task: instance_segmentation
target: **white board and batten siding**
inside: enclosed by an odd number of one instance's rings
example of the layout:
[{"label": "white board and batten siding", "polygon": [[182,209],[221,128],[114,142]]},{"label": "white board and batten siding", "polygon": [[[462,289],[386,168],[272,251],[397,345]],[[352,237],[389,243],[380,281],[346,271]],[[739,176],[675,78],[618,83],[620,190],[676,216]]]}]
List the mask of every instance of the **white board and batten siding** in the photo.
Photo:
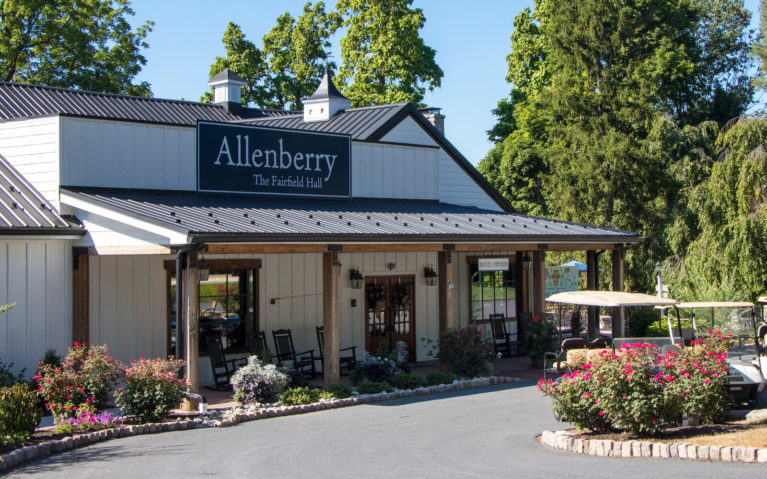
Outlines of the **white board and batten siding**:
[{"label": "white board and batten siding", "polygon": [[[158,255],[91,256],[89,261],[90,287],[89,309],[90,317],[90,340],[92,344],[106,344],[114,357],[124,362],[140,357],[164,357],[167,353],[167,286],[163,261],[174,257]],[[262,267],[259,272],[259,310],[260,328],[266,332],[268,344],[272,345],[271,331],[286,328],[291,329],[297,351],[315,350],[319,354],[315,328],[323,324],[323,306],[322,255],[317,253],[296,253],[265,255],[202,255],[210,259],[262,259]],[[348,277],[348,269],[355,265],[363,275],[415,275],[416,327],[417,360],[428,360],[427,351],[419,338],[423,337],[436,340],[438,336],[438,288],[427,286],[423,278],[423,266],[437,263],[437,253],[342,253],[338,259],[342,264],[340,282],[340,347],[357,346],[358,358],[364,350],[366,321],[363,289],[353,290]],[[200,380],[203,385],[212,382],[209,359],[203,356],[200,360]],[[396,263],[396,269],[389,271],[388,263]],[[351,299],[356,299],[356,307],[351,306]]]},{"label": "white board and batten siding", "polygon": [[0,154],[8,160],[13,166],[20,173],[58,210],[59,164],[59,118],[55,116],[30,119],[0,122]]},{"label": "white board and batten siding", "polygon": [[11,240],[0,238],[0,304],[17,303],[14,307],[0,315],[0,357],[3,361],[15,363],[12,369],[16,373],[25,367],[27,379],[33,375],[46,349],[52,348],[59,354],[65,353],[72,340],[72,240]]},{"label": "white board and batten siding", "polygon": [[77,118],[61,117],[61,184],[71,186],[102,187],[169,190],[178,191],[193,191],[196,187],[196,128]]},{"label": "white board and batten siding", "polygon": [[436,174],[438,161],[438,149],[397,145],[352,142],[352,196],[358,198],[393,198],[423,200],[434,200],[438,199],[439,180]]},{"label": "white board and batten siding", "polygon": [[475,180],[464,171],[453,158],[440,148],[439,153],[439,201],[445,203],[473,207],[495,211],[504,211]]}]

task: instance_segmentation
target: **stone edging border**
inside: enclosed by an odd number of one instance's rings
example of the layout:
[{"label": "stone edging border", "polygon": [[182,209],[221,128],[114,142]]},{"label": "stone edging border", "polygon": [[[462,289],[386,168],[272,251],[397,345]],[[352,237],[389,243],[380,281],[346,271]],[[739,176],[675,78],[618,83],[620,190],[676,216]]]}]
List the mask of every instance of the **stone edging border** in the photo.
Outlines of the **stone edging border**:
[{"label": "stone edging border", "polygon": [[716,462],[767,463],[767,448],[732,447],[726,446],[698,446],[686,443],[674,444],[646,441],[622,441],[575,438],[573,430],[560,430],[558,431],[544,431],[537,437],[541,444],[556,449],[574,453],[603,457],[635,458],[640,457],[650,458],[698,460]]},{"label": "stone edging border", "polygon": [[306,405],[273,407],[244,411],[242,409],[226,410],[220,420],[209,420],[203,416],[193,419],[179,419],[173,422],[132,425],[75,435],[20,448],[0,456],[0,471],[5,471],[35,459],[120,437],[127,437],[136,435],[210,427],[225,427],[254,420],[298,414],[402,398],[407,398],[445,392],[449,392],[515,382],[516,378],[495,376],[486,378],[478,378],[440,385],[409,390],[397,390],[391,393],[384,393],[372,395],[362,395],[350,398],[327,401]]}]

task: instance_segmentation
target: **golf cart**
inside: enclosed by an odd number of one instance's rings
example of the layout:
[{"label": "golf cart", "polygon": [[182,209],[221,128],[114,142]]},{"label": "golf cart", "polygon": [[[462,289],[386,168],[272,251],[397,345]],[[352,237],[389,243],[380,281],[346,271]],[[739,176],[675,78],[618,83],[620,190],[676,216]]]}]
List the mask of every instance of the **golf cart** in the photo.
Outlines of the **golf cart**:
[{"label": "golf cart", "polygon": [[[676,316],[676,327],[667,309],[667,321],[670,337],[682,336],[682,346],[688,345],[691,340],[698,340],[720,330],[723,335],[732,334],[732,343],[728,352],[728,361],[730,368],[728,391],[733,399],[740,404],[747,402],[751,405],[756,405],[759,392],[765,389],[765,380],[763,372],[767,364],[764,349],[759,347],[755,304],[748,302],[688,302],[675,304]],[[689,323],[689,327],[683,328],[679,310],[689,310],[689,319],[683,320]],[[709,314],[702,314],[705,310]]]},{"label": "golf cart", "polygon": [[[586,306],[604,308],[610,308],[672,306],[676,304],[676,300],[639,293],[634,293],[614,291],[600,291],[585,290],[556,293],[546,298],[546,302],[558,304],[558,312],[561,324],[561,319],[565,305]],[[612,326],[612,348],[618,348],[623,343],[639,341],[663,346],[673,344],[675,340],[671,338],[624,338],[625,324],[614,322]],[[559,351],[555,353],[549,353],[546,357],[553,357],[558,364],[568,348],[568,342],[576,342],[569,339],[560,339]],[[546,377],[548,371],[544,368],[544,376]]]}]

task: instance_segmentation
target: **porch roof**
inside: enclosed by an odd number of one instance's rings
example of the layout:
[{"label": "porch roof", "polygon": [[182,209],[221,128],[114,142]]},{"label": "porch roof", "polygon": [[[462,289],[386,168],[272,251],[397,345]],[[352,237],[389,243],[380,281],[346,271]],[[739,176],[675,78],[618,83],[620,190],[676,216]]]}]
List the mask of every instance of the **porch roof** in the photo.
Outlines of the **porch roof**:
[{"label": "porch roof", "polygon": [[643,241],[639,234],[613,229],[504,212],[499,212],[435,202],[371,200],[332,200],[312,198],[276,198],[206,195],[191,193],[140,192],[124,190],[67,189],[62,192],[79,200],[151,223],[188,236],[190,242],[262,242],[285,241],[312,242],[379,242],[383,241],[462,242],[492,241],[496,242],[553,243],[558,242],[635,243]]}]

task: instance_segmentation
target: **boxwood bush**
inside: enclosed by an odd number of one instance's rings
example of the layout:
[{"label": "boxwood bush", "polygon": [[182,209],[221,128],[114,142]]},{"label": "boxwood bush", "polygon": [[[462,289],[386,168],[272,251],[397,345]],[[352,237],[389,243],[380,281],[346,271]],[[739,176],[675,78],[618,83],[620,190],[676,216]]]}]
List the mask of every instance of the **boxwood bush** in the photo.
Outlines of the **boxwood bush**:
[{"label": "boxwood bush", "polygon": [[334,383],[324,389],[334,397],[340,399],[344,399],[349,397],[353,394],[353,389],[349,386],[342,384],[338,383]]},{"label": "boxwood bush", "polygon": [[0,443],[5,444],[18,444],[28,439],[38,426],[42,413],[36,393],[30,389],[26,383],[20,383],[9,387],[0,389]]},{"label": "boxwood bush", "polygon": [[450,384],[454,382],[457,378],[456,374],[449,372],[436,372],[427,374],[426,378],[427,384],[431,386],[445,384]]},{"label": "boxwood bush", "polygon": [[393,392],[393,387],[389,384],[384,382],[364,381],[358,386],[357,390],[359,394],[376,394],[384,392]]},{"label": "boxwood bush", "polygon": [[421,375],[413,373],[403,373],[393,377],[391,381],[392,386],[398,389],[413,389],[427,386],[427,382],[425,377]]},{"label": "boxwood bush", "polygon": [[280,397],[280,402],[285,405],[303,405],[316,403],[323,399],[332,399],[332,394],[321,389],[305,387],[294,387],[286,390]]}]

